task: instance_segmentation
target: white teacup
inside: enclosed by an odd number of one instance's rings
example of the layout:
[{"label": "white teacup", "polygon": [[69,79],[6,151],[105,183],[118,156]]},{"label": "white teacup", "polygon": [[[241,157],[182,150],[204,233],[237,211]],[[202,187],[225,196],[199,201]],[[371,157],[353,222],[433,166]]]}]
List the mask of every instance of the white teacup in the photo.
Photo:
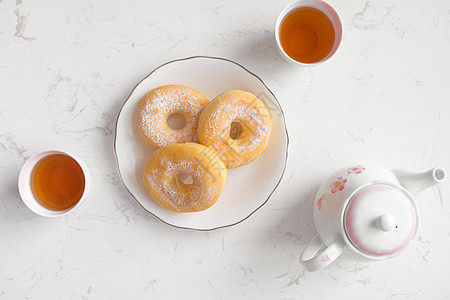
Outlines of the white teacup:
[{"label": "white teacup", "polygon": [[[29,158],[23,166],[19,175],[18,182],[19,193],[23,201],[28,208],[37,214],[47,217],[55,217],[64,215],[70,212],[79,206],[85,199],[90,188],[90,175],[87,167],[84,162],[74,155],[62,150],[45,150],[47,151],[40,152]],[[81,168],[85,179],[84,191],[79,201],[73,206],[64,210],[51,210],[41,205],[35,197],[32,190],[31,183],[31,178],[33,170],[37,163],[45,157],[54,154],[60,154],[68,156],[75,160]]]},{"label": "white teacup", "polygon": [[[323,1],[319,0],[297,0],[287,5],[281,12],[278,17],[275,28],[275,36],[277,43],[278,49],[281,54],[287,61],[296,65],[307,66],[312,66],[320,64],[328,60],[335,54],[339,47],[341,43],[343,36],[343,26],[340,18],[338,14],[334,8],[327,3]],[[308,7],[316,9],[320,11],[326,15],[331,22],[334,29],[334,34],[335,34],[333,46],[327,55],[323,58],[317,62],[307,63],[296,60],[289,56],[283,48],[280,38],[280,31],[283,23],[288,16],[295,11],[299,9],[304,7]]]}]

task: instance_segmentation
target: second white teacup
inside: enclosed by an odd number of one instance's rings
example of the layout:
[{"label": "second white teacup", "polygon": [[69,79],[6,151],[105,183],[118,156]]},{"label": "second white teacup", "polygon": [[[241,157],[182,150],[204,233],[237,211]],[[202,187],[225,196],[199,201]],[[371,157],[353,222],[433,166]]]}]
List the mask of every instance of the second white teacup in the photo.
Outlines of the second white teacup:
[{"label": "second white teacup", "polygon": [[[80,206],[85,199],[90,188],[90,175],[87,167],[84,162],[74,155],[62,150],[47,150],[36,154],[27,160],[22,169],[19,175],[18,182],[19,193],[23,201],[28,208],[37,214],[47,217],[55,217],[67,214],[76,208]],[[62,198],[72,196],[77,198],[69,199],[73,203],[68,206],[55,205],[53,209],[40,198],[44,197],[50,193],[59,202]],[[33,178],[37,176],[43,176],[44,173],[49,178]],[[39,186],[34,182],[38,179],[42,181]],[[55,160],[52,163],[51,159]]]},{"label": "second white teacup", "polygon": [[275,36],[278,48],[282,56],[288,61],[296,65],[311,66],[320,64],[330,59],[337,51],[341,43],[343,35],[343,28],[341,20],[336,10],[327,3],[319,0],[298,0],[287,5],[280,13],[275,26]]}]

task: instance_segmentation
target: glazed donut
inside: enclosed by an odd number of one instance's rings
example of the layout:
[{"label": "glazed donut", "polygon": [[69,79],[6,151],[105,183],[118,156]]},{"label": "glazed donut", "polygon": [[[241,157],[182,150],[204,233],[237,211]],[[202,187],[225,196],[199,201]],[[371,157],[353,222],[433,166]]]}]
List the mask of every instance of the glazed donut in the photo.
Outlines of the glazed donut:
[{"label": "glazed donut", "polygon": [[264,152],[269,140],[271,129],[272,121],[270,112],[263,102],[254,95],[248,92],[237,90],[231,90],[223,93],[214,98],[203,110],[200,117],[198,129],[198,137],[200,143],[215,150],[224,163],[229,168],[235,168],[249,163],[255,160]]},{"label": "glazed donut", "polygon": [[[179,85],[165,85],[154,89],[147,93],[140,101],[137,114],[137,123],[140,134],[146,143],[155,150],[166,145],[177,143],[192,142],[197,142],[197,132],[198,120],[201,112],[209,101],[207,97],[201,93],[191,88]],[[173,114],[180,114],[185,118],[186,122],[185,126],[180,129],[174,129],[170,127],[167,122],[168,117]]]},{"label": "glazed donut", "polygon": [[143,178],[146,188],[153,199],[162,206],[176,212],[193,212],[205,210],[215,204],[223,189],[226,183],[228,174],[225,166],[214,151],[202,145],[195,143],[185,143],[183,144],[173,144],[160,148],[151,155],[144,168],[143,174]]}]

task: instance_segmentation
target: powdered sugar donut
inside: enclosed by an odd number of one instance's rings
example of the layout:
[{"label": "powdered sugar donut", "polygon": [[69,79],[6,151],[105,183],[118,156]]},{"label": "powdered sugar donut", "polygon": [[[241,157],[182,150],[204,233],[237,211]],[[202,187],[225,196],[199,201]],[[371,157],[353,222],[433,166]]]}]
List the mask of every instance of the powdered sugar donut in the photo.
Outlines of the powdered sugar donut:
[{"label": "powdered sugar donut", "polygon": [[192,212],[205,210],[215,204],[223,189],[227,180],[227,170],[225,166],[214,151],[202,145],[194,143],[187,143],[183,144],[172,144],[161,148],[154,152],[149,159],[144,167],[143,176],[144,183],[149,193],[155,201],[164,207],[176,212]]},{"label": "powdered sugar donut", "polygon": [[223,93],[214,98],[204,109],[200,117],[198,131],[199,142],[204,145],[214,149],[227,167],[228,168],[235,168],[249,163],[255,160],[263,153],[267,146],[270,137],[272,121],[270,112],[263,102],[254,95],[248,92],[237,90],[231,90]]},{"label": "powdered sugar donut", "polygon": [[[154,89],[147,93],[140,101],[137,114],[137,124],[141,135],[145,142],[151,147],[155,149],[174,143],[197,142],[197,129],[200,113],[209,101],[207,97],[200,92],[188,87],[179,85],[165,85]],[[168,126],[167,120],[171,114],[181,114],[185,119],[185,126],[180,129],[174,129]]]}]

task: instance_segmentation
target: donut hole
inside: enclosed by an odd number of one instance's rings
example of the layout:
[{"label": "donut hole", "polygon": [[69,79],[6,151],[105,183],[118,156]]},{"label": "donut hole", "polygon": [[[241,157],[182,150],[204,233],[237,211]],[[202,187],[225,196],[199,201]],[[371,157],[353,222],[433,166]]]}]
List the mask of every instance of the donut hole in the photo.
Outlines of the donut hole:
[{"label": "donut hole", "polygon": [[188,185],[192,185],[194,182],[194,180],[191,174],[184,172],[182,172],[178,174],[178,180],[182,183]]},{"label": "donut hole", "polygon": [[229,134],[230,138],[234,140],[239,138],[242,134],[243,129],[241,123],[237,121],[234,121],[231,123],[230,130]]},{"label": "donut hole", "polygon": [[169,115],[167,119],[167,124],[170,128],[175,130],[179,130],[185,127],[186,125],[186,118],[181,114],[177,113],[173,113]]}]

